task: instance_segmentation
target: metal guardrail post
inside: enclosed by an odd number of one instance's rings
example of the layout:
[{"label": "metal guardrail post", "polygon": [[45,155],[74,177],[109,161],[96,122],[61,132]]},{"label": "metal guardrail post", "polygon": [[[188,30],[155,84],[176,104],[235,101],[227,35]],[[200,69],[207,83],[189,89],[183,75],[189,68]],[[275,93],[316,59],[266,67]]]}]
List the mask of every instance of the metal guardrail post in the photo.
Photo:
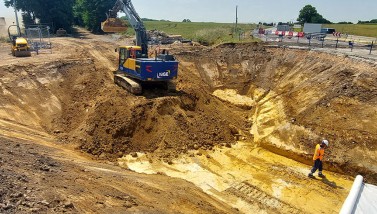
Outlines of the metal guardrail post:
[{"label": "metal guardrail post", "polygon": [[339,48],[338,47],[338,43],[339,41],[338,37],[336,41],[336,45],[335,49]]},{"label": "metal guardrail post", "polygon": [[349,47],[351,48],[351,52],[353,52],[354,42],[350,41],[349,42]]},{"label": "metal guardrail post", "polygon": [[372,41],[372,43],[370,47],[370,51],[369,55],[371,55],[373,47],[374,41]]}]

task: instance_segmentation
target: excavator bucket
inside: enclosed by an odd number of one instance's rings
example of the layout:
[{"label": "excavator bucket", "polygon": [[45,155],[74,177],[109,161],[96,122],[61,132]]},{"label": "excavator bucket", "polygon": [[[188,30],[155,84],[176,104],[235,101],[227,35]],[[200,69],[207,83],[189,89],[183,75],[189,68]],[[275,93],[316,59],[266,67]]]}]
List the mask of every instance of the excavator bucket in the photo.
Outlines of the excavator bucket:
[{"label": "excavator bucket", "polygon": [[108,18],[107,20],[101,23],[101,29],[105,32],[123,32],[127,30],[128,28],[126,21],[116,18]]}]

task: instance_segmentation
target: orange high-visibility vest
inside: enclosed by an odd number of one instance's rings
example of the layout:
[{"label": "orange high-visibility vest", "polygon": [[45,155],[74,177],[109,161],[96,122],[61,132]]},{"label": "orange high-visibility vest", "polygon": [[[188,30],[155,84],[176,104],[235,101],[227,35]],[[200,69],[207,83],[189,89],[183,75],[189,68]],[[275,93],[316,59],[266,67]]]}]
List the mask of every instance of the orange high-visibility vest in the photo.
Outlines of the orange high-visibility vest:
[{"label": "orange high-visibility vest", "polygon": [[315,150],[315,152],[313,156],[313,160],[317,160],[318,158],[322,161],[324,154],[324,148],[320,147],[320,144],[317,144]]}]

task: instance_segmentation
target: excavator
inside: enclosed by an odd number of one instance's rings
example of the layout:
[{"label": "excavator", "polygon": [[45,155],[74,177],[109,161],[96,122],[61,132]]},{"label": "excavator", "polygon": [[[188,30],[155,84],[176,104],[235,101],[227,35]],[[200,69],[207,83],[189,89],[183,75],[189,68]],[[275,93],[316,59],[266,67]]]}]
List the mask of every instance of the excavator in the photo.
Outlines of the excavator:
[{"label": "excavator", "polygon": [[[21,35],[21,31],[19,26],[15,25],[10,25],[8,28],[8,32],[9,38],[11,42],[11,51],[13,56],[18,57],[26,57],[31,56],[31,52],[30,47],[27,40],[23,37]],[[17,29],[17,34],[15,35],[11,33],[11,29],[12,27],[16,27]]]},{"label": "excavator", "polygon": [[107,15],[107,20],[101,23],[101,29],[105,32],[121,32],[127,30],[127,26],[117,17],[117,13],[121,11],[126,14],[129,23],[134,29],[136,33],[136,46],[121,46],[117,48],[116,52],[119,52],[119,63],[118,70],[114,72],[114,82],[118,85],[124,88],[135,95],[142,93],[144,85],[158,83],[162,85],[170,91],[175,90],[175,86],[172,81],[177,78],[178,68],[178,61],[176,61],[173,55],[170,55],[168,51],[164,51],[158,54],[156,52],[154,58],[148,58],[148,41],[146,29],[141,19],[137,13],[131,1],[132,0],[117,0],[114,6]]}]

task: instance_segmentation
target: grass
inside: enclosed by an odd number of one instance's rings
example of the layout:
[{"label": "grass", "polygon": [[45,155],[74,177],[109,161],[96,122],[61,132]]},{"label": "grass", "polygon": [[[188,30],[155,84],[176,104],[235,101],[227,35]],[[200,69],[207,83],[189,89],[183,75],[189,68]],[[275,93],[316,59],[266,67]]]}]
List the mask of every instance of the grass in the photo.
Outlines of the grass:
[{"label": "grass", "polygon": [[324,27],[329,28],[334,28],[337,32],[346,33],[350,35],[355,35],[362,36],[373,37],[377,38],[377,24],[325,24]]},{"label": "grass", "polygon": [[[241,31],[245,32],[245,38],[240,41],[238,35],[232,34],[236,24],[228,23],[195,22],[179,22],[157,21],[145,21],[144,23],[148,31],[155,29],[166,33],[171,35],[176,34],[182,35],[186,39],[188,39],[206,44],[211,45],[230,42],[247,42],[258,41],[249,36],[252,29],[256,28],[256,24],[239,24],[238,27]],[[365,36],[369,37],[373,37],[377,38],[377,24],[327,24],[323,27],[331,28],[335,28],[337,32],[347,33],[351,35]],[[132,28],[128,28],[126,35],[134,35],[134,31]]]},{"label": "grass", "polygon": [[[199,22],[179,22],[157,21],[145,21],[144,23],[147,30],[151,30],[155,29],[161,31],[171,35],[182,35],[184,39],[188,39],[206,44],[211,45],[230,42],[246,42],[257,41],[250,36],[251,30],[255,28],[257,25],[249,24],[239,24],[238,27],[239,31],[244,32],[244,38],[240,40],[238,34],[232,34],[235,28],[235,24],[227,23],[221,23]],[[128,29],[126,35],[134,35],[133,29]]]}]

